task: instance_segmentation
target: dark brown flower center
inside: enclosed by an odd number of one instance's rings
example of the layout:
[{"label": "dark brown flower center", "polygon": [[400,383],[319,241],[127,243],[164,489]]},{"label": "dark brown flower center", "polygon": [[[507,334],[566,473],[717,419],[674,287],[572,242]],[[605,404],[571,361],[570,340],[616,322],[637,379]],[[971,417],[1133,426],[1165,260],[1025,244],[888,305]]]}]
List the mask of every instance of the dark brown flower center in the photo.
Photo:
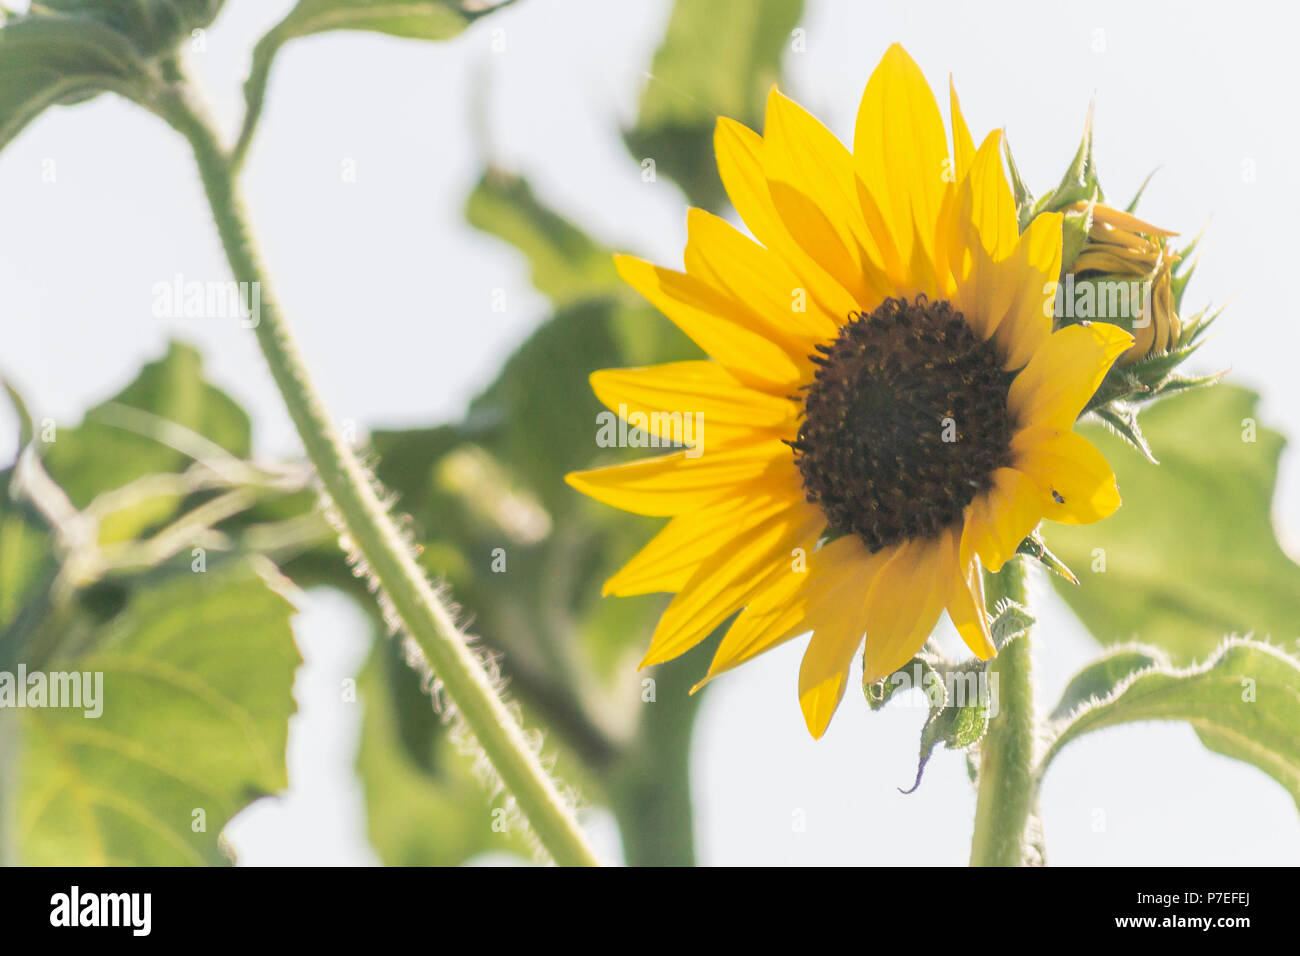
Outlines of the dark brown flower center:
[{"label": "dark brown flower center", "polygon": [[820,366],[804,400],[804,417],[796,440],[791,442],[808,500],[824,510],[831,534],[857,534],[872,552],[914,537],[928,537],[959,521],[974,495],[990,488],[994,470],[1008,464],[1013,427],[1006,403],[1012,375],[1002,371],[1002,358],[992,342],[983,341],[949,303],[919,296],[914,300],[888,299],[869,315],[854,313],[834,342],[819,346],[813,360]]}]

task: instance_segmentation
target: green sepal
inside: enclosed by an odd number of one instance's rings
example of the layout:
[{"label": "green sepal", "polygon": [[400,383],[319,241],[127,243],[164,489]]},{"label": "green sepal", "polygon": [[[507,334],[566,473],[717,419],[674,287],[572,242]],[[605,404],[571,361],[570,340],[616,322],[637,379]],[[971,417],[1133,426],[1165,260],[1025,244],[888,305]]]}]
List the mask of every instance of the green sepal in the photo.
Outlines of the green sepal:
[{"label": "green sepal", "polygon": [[1019,230],[1022,234],[1034,217],[1034,198],[1029,188],[1023,179],[1014,160],[1008,140],[1004,134],[1002,142],[1004,158],[1006,162],[1016,207]]},{"label": "green sepal", "polygon": [[1060,211],[1077,201],[1094,202],[1104,201],[1104,194],[1098,181],[1093,154],[1093,126],[1094,108],[1090,105],[1085,121],[1084,131],[1080,144],[1072,161],[1055,190],[1039,201],[1037,211]]},{"label": "green sepal", "polygon": [[1140,427],[1136,406],[1118,402],[1095,410],[1096,414],[1112,433],[1121,438],[1153,464],[1159,464],[1152,451]]},{"label": "green sepal", "polygon": [[[987,662],[973,658],[959,664],[950,661],[928,644],[905,665],[881,680],[864,684],[864,695],[871,710],[880,710],[900,690],[920,689],[929,701],[929,710],[920,735],[917,772],[912,787],[899,792],[912,793],[919,787],[926,767],[936,748],[941,744],[952,750],[966,750],[978,744],[987,731],[990,718],[988,704],[990,697],[987,687]],[[1008,600],[1000,603],[990,629],[995,647],[1000,650],[1031,627],[1035,620],[1018,604]],[[966,699],[973,689],[974,701]]]},{"label": "green sepal", "polygon": [[1028,632],[1036,621],[1024,607],[1013,601],[1007,599],[1000,602],[995,609],[994,618],[990,625],[990,631],[994,646],[1000,652],[1013,640]]},{"label": "green sepal", "polygon": [[[907,789],[899,788],[901,793],[910,794],[920,786],[924,771],[934,751],[941,743],[951,750],[965,750],[979,743],[987,732],[990,718],[986,701],[977,693],[975,703],[962,706],[952,706],[932,707],[922,729],[916,776],[911,787]],[[975,662],[965,665],[954,672],[960,680],[968,675],[978,681],[985,676],[984,662]]]},{"label": "green sepal", "polygon": [[1135,214],[1139,202],[1156,173],[1159,172],[1160,166],[1150,172],[1140,186],[1132,199],[1125,208],[1125,212],[1131,214]]},{"label": "green sepal", "polygon": [[1073,584],[1078,585],[1079,581],[1070,568],[1062,560],[1049,550],[1037,531],[1025,538],[1018,547],[1017,553],[1037,560],[1043,567]]},{"label": "green sepal", "polygon": [[1091,228],[1093,215],[1093,207],[1091,204],[1082,211],[1067,211],[1063,213],[1062,228],[1062,243],[1061,278],[1070,270],[1082,251]]}]

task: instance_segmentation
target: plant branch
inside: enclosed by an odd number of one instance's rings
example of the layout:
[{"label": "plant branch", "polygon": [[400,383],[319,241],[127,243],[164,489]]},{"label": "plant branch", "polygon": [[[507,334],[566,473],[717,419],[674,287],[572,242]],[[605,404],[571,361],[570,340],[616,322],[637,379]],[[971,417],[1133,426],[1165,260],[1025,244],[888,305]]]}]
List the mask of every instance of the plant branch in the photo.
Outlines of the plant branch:
[{"label": "plant branch", "polygon": [[277,307],[247,221],[230,154],[222,146],[204,108],[189,83],[177,82],[160,92],[154,108],[190,142],[220,237],[236,281],[257,285],[261,292],[261,311],[255,330],[257,340],[307,453],[357,555],[389,601],[398,621],[423,652],[450,700],[554,861],[562,865],[597,865],[597,861],[559,789],[528,742],[520,724],[500,698],[492,682],[464,638],[449,607],[432,588],[377,493],[370,477],[335,427],[313,385],[290,330]]}]

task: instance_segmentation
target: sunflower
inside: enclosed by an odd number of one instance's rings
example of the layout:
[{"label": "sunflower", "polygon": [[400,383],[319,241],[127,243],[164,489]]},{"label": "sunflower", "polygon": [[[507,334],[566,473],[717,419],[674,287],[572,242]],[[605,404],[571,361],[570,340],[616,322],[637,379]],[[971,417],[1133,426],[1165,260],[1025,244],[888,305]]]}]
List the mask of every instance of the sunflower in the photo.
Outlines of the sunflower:
[{"label": "sunflower", "polygon": [[691,337],[711,359],[593,373],[591,383],[602,403],[669,443],[686,413],[705,425],[687,446],[659,457],[568,475],[569,484],[599,501],[637,514],[671,517],[666,526],[605,585],[605,594],[675,593],[654,633],[642,667],[676,658],[735,615],[701,684],[783,642],[811,631],[799,674],[797,694],[810,733],[820,738],[837,708],[859,647],[867,682],[888,676],[921,649],[945,608],[965,643],[982,660],[995,655],[978,569],[999,570],[1042,519],[1084,524],[1109,516],[1120,504],[1114,474],[1098,450],[1071,428],[1131,335],[1113,325],[1080,323],[1053,331],[1052,307],[1062,254],[1062,216],[1041,214],[1022,233],[1001,158],[1001,131],[993,131],[977,150],[951,88],[952,152],[936,102],[917,64],[896,44],[888,50],[868,82],[858,113],[852,154],[815,118],[774,88],[768,99],[763,136],[725,117],[716,124],[715,148],[721,179],[752,239],[715,215],[690,209],[684,273],[625,256],[616,257],[620,275]]}]

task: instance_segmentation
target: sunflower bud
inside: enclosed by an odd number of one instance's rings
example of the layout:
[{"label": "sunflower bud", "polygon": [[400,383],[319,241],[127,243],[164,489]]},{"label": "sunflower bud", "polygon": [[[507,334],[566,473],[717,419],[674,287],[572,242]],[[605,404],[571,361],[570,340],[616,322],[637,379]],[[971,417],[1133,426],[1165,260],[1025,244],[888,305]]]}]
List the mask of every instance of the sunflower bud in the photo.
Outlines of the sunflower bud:
[{"label": "sunflower bud", "polygon": [[1178,234],[1139,219],[1132,213],[1146,188],[1146,182],[1125,209],[1108,206],[1093,157],[1093,110],[1089,109],[1079,147],[1056,188],[1037,200],[1021,178],[1004,140],[1005,157],[1021,232],[1040,214],[1050,212],[1062,214],[1062,260],[1055,316],[1057,327],[1084,321],[1099,321],[1119,325],[1133,332],[1135,343],[1116,361],[1083,411],[1101,418],[1114,432],[1155,461],[1137,423],[1138,408],[1156,399],[1217,381],[1222,374],[1187,376],[1178,369],[1203,344],[1205,333],[1223,310],[1204,308],[1189,316],[1180,314],[1182,299],[1196,262],[1186,262],[1198,245],[1199,237],[1175,250],[1169,241]]},{"label": "sunflower bud", "polygon": [[1120,365],[1129,365],[1151,354],[1165,352],[1179,341],[1181,327],[1171,286],[1172,266],[1182,258],[1167,242],[1178,233],[1149,224],[1128,213],[1103,204],[1078,201],[1066,207],[1068,212],[1083,216],[1088,224],[1083,244],[1074,260],[1065,270],[1071,275],[1125,280],[1136,278],[1144,281],[1141,312],[1132,325],[1136,343],[1119,359]]}]

